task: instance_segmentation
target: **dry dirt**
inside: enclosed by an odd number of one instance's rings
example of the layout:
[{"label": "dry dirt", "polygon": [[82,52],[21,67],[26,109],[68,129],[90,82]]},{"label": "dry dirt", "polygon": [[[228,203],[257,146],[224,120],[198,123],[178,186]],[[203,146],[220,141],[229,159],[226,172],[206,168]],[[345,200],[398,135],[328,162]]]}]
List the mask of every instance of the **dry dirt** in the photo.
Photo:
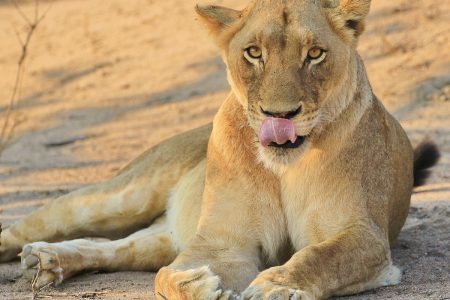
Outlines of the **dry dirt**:
[{"label": "dry dirt", "polygon": [[[0,158],[0,221],[7,226],[51,199],[85,185],[106,179],[147,148],[172,135],[209,122],[228,91],[224,69],[216,50],[196,20],[193,12],[194,0],[107,0],[60,0],[54,2],[47,16],[38,29],[31,45],[20,102],[15,110],[22,121],[10,146]],[[380,289],[346,299],[450,299],[450,2],[438,0],[376,0],[373,5],[366,32],[359,45],[375,92],[393,114],[399,119],[415,144],[427,136],[436,141],[442,152],[442,157],[428,184],[414,193],[410,216],[393,253],[394,262],[403,269],[404,279],[399,286]],[[47,289],[40,295],[45,298],[66,299],[152,299],[152,273],[129,273],[95,274],[90,273],[69,280],[60,287]],[[15,31],[25,32],[24,22],[9,1],[0,0],[0,114],[4,111],[11,92],[20,50]],[[20,278],[19,263],[0,264],[0,299],[31,299],[30,285]],[[33,15],[33,7],[30,1],[20,1],[26,14]],[[244,0],[217,1],[233,7],[241,7]],[[50,2],[41,2],[41,10],[45,8]]]}]

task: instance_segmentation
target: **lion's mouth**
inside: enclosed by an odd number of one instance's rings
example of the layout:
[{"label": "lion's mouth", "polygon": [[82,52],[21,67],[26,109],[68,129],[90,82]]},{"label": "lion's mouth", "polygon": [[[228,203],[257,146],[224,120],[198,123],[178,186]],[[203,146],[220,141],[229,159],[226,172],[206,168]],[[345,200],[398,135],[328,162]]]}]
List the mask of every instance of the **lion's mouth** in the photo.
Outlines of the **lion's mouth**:
[{"label": "lion's mouth", "polygon": [[302,136],[297,136],[297,138],[295,142],[287,141],[286,143],[282,144],[277,144],[276,142],[272,142],[267,146],[271,147],[285,149],[294,149],[298,148],[302,145],[303,145],[306,140],[306,137]]},{"label": "lion's mouth", "polygon": [[299,148],[305,141],[305,136],[300,136],[296,133],[296,129],[294,124],[292,120],[281,118],[271,118],[273,117],[263,120],[259,133],[258,137],[260,142],[263,147],[267,147],[287,149],[292,149]]}]

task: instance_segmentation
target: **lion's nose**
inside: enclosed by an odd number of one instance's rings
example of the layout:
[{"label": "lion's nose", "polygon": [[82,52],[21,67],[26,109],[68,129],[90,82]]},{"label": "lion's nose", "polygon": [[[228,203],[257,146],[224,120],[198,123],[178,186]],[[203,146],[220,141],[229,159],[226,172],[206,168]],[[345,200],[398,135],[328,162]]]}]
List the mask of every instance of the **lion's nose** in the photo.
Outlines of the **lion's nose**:
[{"label": "lion's nose", "polygon": [[285,112],[278,112],[268,111],[260,107],[263,114],[270,117],[287,119],[291,119],[300,114],[302,110],[302,106],[300,105],[296,110]]}]

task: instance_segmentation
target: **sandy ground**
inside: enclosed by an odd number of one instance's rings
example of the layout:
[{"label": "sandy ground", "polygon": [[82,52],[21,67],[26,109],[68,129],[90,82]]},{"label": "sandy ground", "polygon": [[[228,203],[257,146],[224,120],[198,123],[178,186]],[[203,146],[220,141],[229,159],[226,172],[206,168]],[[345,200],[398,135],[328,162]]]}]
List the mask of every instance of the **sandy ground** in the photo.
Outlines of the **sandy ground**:
[{"label": "sandy ground", "polygon": [[[172,135],[209,122],[228,91],[224,69],[216,50],[195,19],[192,0],[122,0],[61,0],[55,2],[32,41],[21,98],[16,110],[16,117],[22,120],[11,145],[0,158],[0,221],[7,226],[51,199],[82,186],[109,178],[121,167],[149,147]],[[393,252],[394,262],[403,269],[404,279],[399,286],[380,289],[347,299],[450,299],[450,8],[450,2],[438,0],[376,0],[373,5],[366,32],[359,46],[375,92],[394,115],[400,119],[414,144],[427,136],[437,142],[443,155],[428,184],[416,191],[408,221]],[[90,273],[68,281],[58,288],[49,288],[40,295],[46,298],[69,299],[152,299],[152,273],[132,273],[96,274]],[[16,65],[20,50],[15,31],[24,32],[24,22],[9,1],[0,0],[0,114],[4,109],[12,89]],[[31,299],[30,284],[20,278],[19,263],[0,265],[0,299]],[[233,7],[243,6],[244,0],[217,1]],[[26,14],[33,14],[33,7],[29,1],[20,1]],[[42,11],[48,2],[41,3]]]}]

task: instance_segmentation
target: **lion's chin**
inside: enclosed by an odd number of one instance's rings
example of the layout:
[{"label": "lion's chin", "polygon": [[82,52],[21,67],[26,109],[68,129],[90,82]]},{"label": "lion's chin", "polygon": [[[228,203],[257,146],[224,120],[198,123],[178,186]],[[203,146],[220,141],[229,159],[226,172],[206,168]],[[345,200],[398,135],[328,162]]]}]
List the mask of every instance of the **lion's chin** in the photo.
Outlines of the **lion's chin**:
[{"label": "lion's chin", "polygon": [[295,143],[289,142],[283,145],[272,145],[268,147],[263,147],[262,145],[258,145],[258,158],[261,163],[268,169],[275,173],[280,174],[284,173],[289,167],[291,165],[298,161],[307,150],[309,147],[309,143],[307,137],[299,137]]}]

